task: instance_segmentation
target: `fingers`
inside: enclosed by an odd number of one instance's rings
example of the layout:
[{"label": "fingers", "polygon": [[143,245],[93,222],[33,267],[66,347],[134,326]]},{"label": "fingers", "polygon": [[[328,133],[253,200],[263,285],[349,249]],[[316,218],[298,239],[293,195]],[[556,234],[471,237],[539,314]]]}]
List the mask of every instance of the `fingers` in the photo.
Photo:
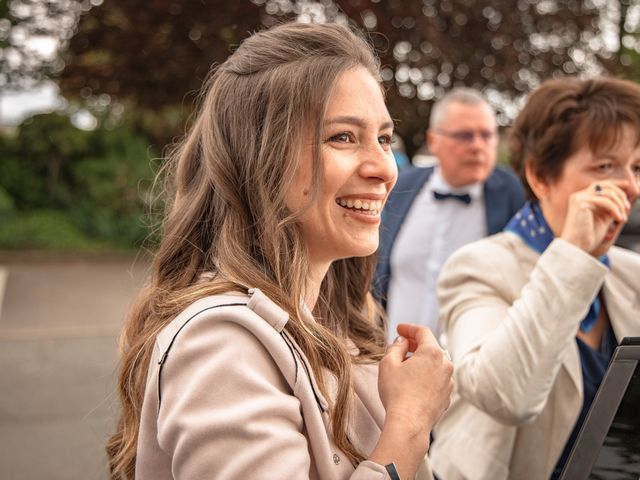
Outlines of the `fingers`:
[{"label": "fingers", "polygon": [[[587,194],[591,197],[594,204],[599,206],[610,212],[610,213],[618,222],[626,222],[628,219],[628,215],[631,208],[631,204],[623,188],[626,182],[622,181],[601,181],[593,184],[586,190]],[[598,200],[609,200],[603,202]]]},{"label": "fingers", "polygon": [[414,324],[399,324],[397,328],[398,333],[409,341],[409,351],[415,352],[421,344],[430,343],[438,344],[433,334],[429,328]]},{"label": "fingers", "polygon": [[631,205],[624,189],[628,183],[624,181],[602,180],[593,183],[588,187],[571,194],[567,213],[560,237],[589,253],[598,256],[603,254],[613,242],[624,225],[628,220]]},{"label": "fingers", "polygon": [[388,345],[385,355],[386,360],[394,364],[400,363],[404,360],[406,356],[409,351],[410,346],[408,340],[402,336],[398,336],[392,344]]},{"label": "fingers", "polygon": [[[453,387],[453,364],[445,352],[438,344],[430,330],[426,327],[410,324],[400,324],[397,329],[400,336],[389,346],[379,365],[378,386],[379,394],[387,414],[387,418],[409,426],[420,425],[421,429],[431,430],[434,423],[439,419],[450,404]],[[409,356],[409,351],[414,354]]]},{"label": "fingers", "polygon": [[604,196],[600,196],[589,200],[591,207],[595,214],[604,220],[608,219],[612,219],[619,223],[626,223],[628,220],[628,216],[625,210],[622,209],[619,203],[612,199]]}]

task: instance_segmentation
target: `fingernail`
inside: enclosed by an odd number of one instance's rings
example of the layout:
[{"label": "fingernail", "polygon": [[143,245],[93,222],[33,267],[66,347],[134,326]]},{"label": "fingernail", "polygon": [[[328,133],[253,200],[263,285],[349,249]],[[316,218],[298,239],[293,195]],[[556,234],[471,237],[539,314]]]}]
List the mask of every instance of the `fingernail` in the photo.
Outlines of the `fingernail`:
[{"label": "fingernail", "polygon": [[398,336],[394,341],[394,343],[400,343],[404,342],[405,338],[402,336]]}]

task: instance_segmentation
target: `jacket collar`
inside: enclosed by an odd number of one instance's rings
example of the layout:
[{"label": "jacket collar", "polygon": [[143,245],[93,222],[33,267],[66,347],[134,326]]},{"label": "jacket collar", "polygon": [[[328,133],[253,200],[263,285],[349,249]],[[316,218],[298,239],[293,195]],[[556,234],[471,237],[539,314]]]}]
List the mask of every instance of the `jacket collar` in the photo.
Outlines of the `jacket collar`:
[{"label": "jacket collar", "polygon": [[612,272],[605,279],[603,292],[606,306],[611,324],[617,339],[621,341],[624,336],[638,336],[639,332],[639,320],[638,315],[640,311],[640,300],[637,293],[625,282],[615,274],[615,260],[612,260]]},{"label": "jacket collar", "polygon": [[284,328],[289,318],[288,312],[286,312],[257,288],[251,288],[247,291],[250,298],[246,306],[253,311],[269,323],[274,329],[280,333]]}]

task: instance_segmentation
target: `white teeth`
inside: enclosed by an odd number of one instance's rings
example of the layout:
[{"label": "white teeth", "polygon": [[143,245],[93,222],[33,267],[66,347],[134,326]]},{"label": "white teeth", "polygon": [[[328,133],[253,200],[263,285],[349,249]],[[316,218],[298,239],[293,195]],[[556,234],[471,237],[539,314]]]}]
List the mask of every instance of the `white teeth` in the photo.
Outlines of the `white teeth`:
[{"label": "white teeth", "polygon": [[336,203],[344,207],[352,209],[356,209],[370,212],[374,214],[378,214],[382,208],[383,202],[381,201],[370,200],[348,199],[344,199],[340,198],[336,199]]}]

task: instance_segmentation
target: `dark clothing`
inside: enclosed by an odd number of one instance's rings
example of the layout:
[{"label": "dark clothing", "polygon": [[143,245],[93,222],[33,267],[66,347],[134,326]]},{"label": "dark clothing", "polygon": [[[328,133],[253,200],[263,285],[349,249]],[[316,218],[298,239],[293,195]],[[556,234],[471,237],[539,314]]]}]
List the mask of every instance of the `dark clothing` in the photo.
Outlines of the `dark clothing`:
[{"label": "dark clothing", "polygon": [[[420,168],[414,167],[401,171],[396,184],[387,201],[382,214],[382,223],[380,231],[380,247],[378,251],[378,261],[372,289],[374,295],[386,309],[386,300],[391,273],[390,258],[394,242],[407,214],[417,195],[433,173],[435,167]],[[500,232],[507,223],[523,204],[525,200],[523,188],[520,181],[512,171],[502,166],[497,166],[484,184],[483,188],[488,236]]]},{"label": "dark clothing", "polygon": [[601,347],[599,351],[593,349],[577,337],[576,340],[579,350],[583,381],[584,400],[583,405],[578,418],[559,460],[551,476],[551,480],[557,480],[560,476],[573,446],[575,442],[599,387],[603,379],[615,349],[618,344],[610,324],[608,328],[604,333],[602,338]]}]

